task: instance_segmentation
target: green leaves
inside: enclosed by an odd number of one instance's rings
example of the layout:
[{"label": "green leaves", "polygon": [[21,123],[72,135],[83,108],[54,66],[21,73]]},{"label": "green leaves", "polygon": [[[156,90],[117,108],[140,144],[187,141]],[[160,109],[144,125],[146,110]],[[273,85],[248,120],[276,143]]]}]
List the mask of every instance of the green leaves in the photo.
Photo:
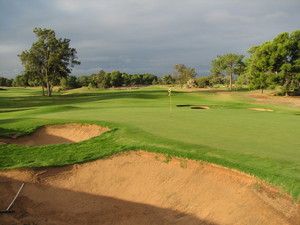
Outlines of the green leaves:
[{"label": "green leaves", "polygon": [[244,64],[242,60],[243,60],[244,56],[242,55],[230,53],[219,56],[218,55],[216,59],[212,61],[211,65],[212,67],[210,71],[215,75],[213,76],[219,76],[219,75],[223,76],[226,75],[230,75],[230,89],[232,89],[232,75],[235,74],[241,74],[244,70]]},{"label": "green leaves", "polygon": [[[290,34],[286,32],[280,34],[271,41],[266,42],[259,46],[252,47],[248,52],[250,53],[250,58],[247,60],[248,64],[248,69],[252,76],[251,82],[252,86],[259,86],[262,88],[266,88],[272,85],[281,85],[283,91],[287,94],[291,91],[296,90],[300,88],[300,82],[299,78],[300,68],[300,30],[296,30]],[[259,84],[261,80],[264,80],[264,84],[263,87]]]},{"label": "green leaves", "polygon": [[197,74],[194,68],[189,68],[184,66],[186,65],[183,64],[177,64],[173,66],[174,71],[174,75],[180,84],[182,88],[184,84],[185,84],[191,79],[195,78]]},{"label": "green leaves", "polygon": [[49,29],[34,28],[33,32],[34,32],[38,39],[34,44],[33,42],[31,49],[23,51],[20,56],[21,61],[25,68],[25,73],[29,74],[30,80],[37,80],[40,85],[44,88],[47,88],[47,92],[48,96],[51,96],[53,85],[57,84],[62,77],[67,77],[71,71],[70,67],[80,64],[76,57],[77,52],[75,48],[69,48],[70,43],[70,39],[57,39],[54,31]]}]

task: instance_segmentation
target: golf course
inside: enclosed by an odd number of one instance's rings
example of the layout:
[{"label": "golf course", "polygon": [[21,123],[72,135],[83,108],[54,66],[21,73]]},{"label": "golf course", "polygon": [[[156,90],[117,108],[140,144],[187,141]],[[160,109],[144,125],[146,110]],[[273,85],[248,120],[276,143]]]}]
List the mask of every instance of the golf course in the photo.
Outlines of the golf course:
[{"label": "golf course", "polygon": [[[252,180],[248,185],[250,190],[260,193],[266,190],[276,196],[271,198],[288,200],[292,210],[285,214],[293,223],[281,223],[285,224],[294,224],[299,215],[294,209],[298,207],[300,196],[300,169],[299,164],[300,150],[300,120],[300,99],[296,97],[275,97],[269,93],[262,95],[257,91],[228,91],[224,89],[188,89],[172,88],[172,95],[168,96],[168,86],[141,87],[105,90],[84,88],[55,92],[51,98],[41,95],[41,88],[2,88],[1,93],[0,130],[1,134],[0,161],[1,177],[18,180],[15,170],[24,173],[51,168],[58,170],[72,164],[80,166],[111,157],[126,157],[136,151],[138,155],[145,155],[166,168],[158,174],[173,166],[174,161],[178,162],[175,170],[188,170],[195,167],[195,163],[199,166],[214,165],[234,173],[242,180]],[[80,140],[43,144],[37,146],[17,144],[7,141],[21,139],[50,125],[67,126],[86,126],[97,126],[101,132]],[[144,175],[139,175],[132,173],[135,177],[149,177],[156,168],[150,167]],[[138,158],[135,154],[132,160],[138,164]],[[202,224],[218,224],[202,220]],[[124,189],[116,189],[119,194]],[[187,184],[183,189],[190,190]],[[177,185],[181,188],[182,184],[178,181]],[[190,224],[197,224],[190,219]],[[84,134],[73,134],[78,137]],[[70,129],[66,133],[73,133]],[[62,139],[69,139],[65,135]],[[229,195],[226,201],[230,201]]]}]

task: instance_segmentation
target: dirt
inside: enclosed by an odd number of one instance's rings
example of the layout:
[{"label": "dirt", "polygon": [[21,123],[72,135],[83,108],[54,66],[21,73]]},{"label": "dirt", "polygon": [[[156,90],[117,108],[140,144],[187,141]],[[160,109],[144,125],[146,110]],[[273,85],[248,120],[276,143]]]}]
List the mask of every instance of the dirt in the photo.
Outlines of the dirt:
[{"label": "dirt", "polygon": [[293,202],[290,197],[277,188],[268,185],[251,176],[208,163],[177,158],[170,158],[162,155],[140,151],[118,154],[111,157],[83,164],[52,168],[29,169],[6,171],[0,172],[0,210],[5,210],[14,197],[20,186],[24,182],[24,187],[11,209],[16,212],[12,214],[0,214],[0,224],[11,225],[35,224],[40,225],[69,225],[120,224],[124,225],[141,224],[146,225],[151,224],[160,225],[164,224],[187,225],[236,225],[255,225],[259,224],[278,225],[298,225],[300,220],[299,205]]},{"label": "dirt", "polygon": [[258,91],[253,91],[250,93],[245,93],[245,96],[248,98],[253,99],[257,102],[263,103],[267,103],[283,105],[287,105],[291,107],[299,108],[300,106],[300,97],[298,96],[274,96],[274,92],[270,91],[266,91],[266,93],[264,94],[260,94],[256,92]]},{"label": "dirt", "polygon": [[0,138],[0,142],[11,144],[22,145],[37,146],[42,145],[55,144],[70,143],[83,141],[99,135],[109,130],[109,128],[97,126],[98,125],[83,124],[85,125],[72,123],[70,124],[54,125],[50,125],[44,126],[38,129],[31,135],[25,136],[18,138]]}]

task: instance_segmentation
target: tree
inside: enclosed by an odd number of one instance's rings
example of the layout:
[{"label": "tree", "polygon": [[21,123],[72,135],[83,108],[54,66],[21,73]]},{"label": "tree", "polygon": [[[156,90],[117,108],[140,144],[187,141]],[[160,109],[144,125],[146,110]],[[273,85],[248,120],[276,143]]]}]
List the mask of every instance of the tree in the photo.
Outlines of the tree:
[{"label": "tree", "polygon": [[255,85],[259,84],[263,81],[265,86],[276,85],[282,85],[282,94],[289,95],[290,91],[300,90],[300,30],[296,30],[290,34],[286,32],[280,34],[271,41],[266,42],[259,46],[252,47],[248,52],[250,53],[249,66],[252,76],[251,82]]},{"label": "tree", "polygon": [[212,74],[219,75],[225,75],[223,74],[229,75],[230,79],[230,90],[232,90],[233,80],[233,74],[238,74],[242,73],[244,67],[242,59],[243,61],[244,56],[242,55],[230,53],[220,56],[216,56],[218,57],[212,61],[211,66],[212,66],[211,70],[210,70]]},{"label": "tree", "polygon": [[182,89],[183,85],[187,83],[187,81],[196,77],[197,73],[196,73],[194,68],[189,68],[184,66],[186,65],[182,64],[177,64],[173,66],[174,71],[173,73],[176,78],[176,79],[181,86]]},{"label": "tree", "polygon": [[24,75],[17,75],[15,79],[14,78],[13,86],[18,87],[23,87],[27,88],[25,87],[29,86],[28,80],[28,76]]},{"label": "tree", "polygon": [[162,78],[162,83],[166,85],[174,84],[175,82],[175,78],[170,75],[172,74],[165,74]]},{"label": "tree", "polygon": [[60,83],[61,87],[64,89],[71,89],[78,88],[79,86],[79,82],[78,84],[77,77],[75,76],[67,76],[69,77],[64,78],[66,77],[61,78]]},{"label": "tree", "polygon": [[121,87],[123,84],[123,80],[122,73],[119,71],[112,71],[110,74],[110,87]]},{"label": "tree", "polygon": [[211,85],[210,81],[210,77],[208,76],[202,76],[204,77],[200,77],[196,79],[197,87],[201,88],[205,88]]},{"label": "tree", "polygon": [[77,78],[77,82],[79,86],[79,87],[83,87],[83,86],[87,87],[89,85],[90,81],[90,77],[88,76],[81,76]]},{"label": "tree", "polygon": [[43,96],[45,87],[47,91],[47,96],[51,97],[54,84],[59,82],[62,77],[68,77],[66,76],[72,72],[70,68],[81,63],[75,59],[77,59],[76,53],[77,55],[76,49],[69,47],[70,43],[70,39],[57,39],[54,31],[49,29],[35,28],[33,31],[37,37],[39,41],[33,43],[31,48],[22,52],[19,56],[23,65],[25,68],[25,73],[29,75],[30,80],[38,80],[43,90]]},{"label": "tree", "polygon": [[2,86],[11,87],[12,85],[13,79],[9,79],[4,77],[0,77],[0,86]]}]

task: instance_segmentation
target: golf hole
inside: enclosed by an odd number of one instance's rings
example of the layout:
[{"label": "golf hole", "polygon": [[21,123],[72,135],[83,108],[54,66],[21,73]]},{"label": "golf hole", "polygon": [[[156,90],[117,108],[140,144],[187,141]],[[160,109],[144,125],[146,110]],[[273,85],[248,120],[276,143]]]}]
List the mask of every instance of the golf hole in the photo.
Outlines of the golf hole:
[{"label": "golf hole", "polygon": [[69,124],[52,125],[48,125],[38,128],[36,131],[29,135],[24,136],[17,138],[0,138],[0,142],[8,144],[22,145],[27,146],[36,146],[54,144],[72,143],[86,140],[96,136],[98,136],[105,132],[111,130],[106,127],[101,127],[97,125],[85,124],[84,125],[80,124],[71,123]]}]

